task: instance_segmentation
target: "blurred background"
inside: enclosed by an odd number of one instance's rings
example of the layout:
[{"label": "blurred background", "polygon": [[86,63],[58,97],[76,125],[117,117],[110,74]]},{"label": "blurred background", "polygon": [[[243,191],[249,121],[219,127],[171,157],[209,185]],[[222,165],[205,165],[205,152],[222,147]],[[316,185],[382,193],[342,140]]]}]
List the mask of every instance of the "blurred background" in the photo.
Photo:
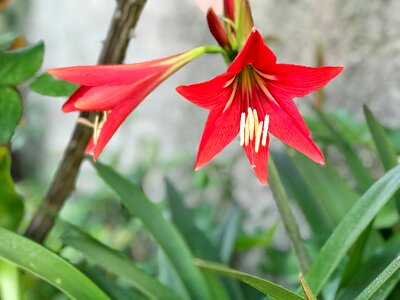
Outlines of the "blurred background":
[{"label": "blurred background", "polygon": [[[384,125],[391,127],[400,127],[400,1],[394,0],[252,0],[251,2],[255,24],[264,35],[270,48],[276,53],[279,62],[313,66],[322,65],[343,65],[347,69],[324,89],[323,106],[325,111],[339,111],[356,122],[364,122],[362,105],[367,103]],[[218,202],[216,215],[224,213],[232,199],[242,209],[245,232],[256,232],[274,226],[278,218],[269,190],[259,184],[238,144],[234,142],[206,167],[193,174],[193,168],[198,146],[207,115],[206,111],[189,103],[175,92],[175,86],[209,79],[226,70],[223,60],[219,55],[208,55],[199,58],[166,81],[141,104],[117,132],[101,156],[100,161],[111,163],[120,171],[139,181],[150,198],[158,203],[165,196],[164,177],[169,177],[186,196],[186,202],[193,207],[201,206],[203,215]],[[17,34],[23,34],[29,42],[44,41],[46,48],[43,69],[67,66],[96,64],[115,5],[114,0],[70,0],[66,1],[36,0],[32,1],[14,0],[0,19],[0,32],[13,31]],[[22,182],[21,187],[25,194],[36,196],[30,198],[26,209],[33,211],[47,187],[70,137],[77,115],[61,113],[61,107],[66,98],[45,97],[25,90],[24,116],[13,142],[14,149],[19,156],[21,178],[31,178]],[[131,63],[169,56],[203,44],[215,44],[205,22],[205,17],[192,0],[148,0],[133,36],[125,62]],[[100,197],[103,185],[89,164],[85,163],[79,178],[76,191],[63,211],[63,217],[94,230],[109,226],[110,232],[98,232],[103,238],[113,240],[115,244],[126,242],[127,233],[123,231],[111,237],[115,224],[123,221],[112,219],[110,211],[120,212],[121,208],[115,203],[111,206]],[[240,260],[242,268],[257,272],[252,266],[257,260],[259,250],[255,249]],[[315,93],[297,101],[300,110],[308,114],[310,104],[320,101]],[[288,244],[281,225],[274,243],[279,248],[287,248]],[[297,213],[305,238],[310,234],[301,214]],[[366,154],[363,160],[367,166],[375,166]],[[282,147],[281,143],[273,140],[272,148]],[[98,209],[93,211],[94,202]]]}]

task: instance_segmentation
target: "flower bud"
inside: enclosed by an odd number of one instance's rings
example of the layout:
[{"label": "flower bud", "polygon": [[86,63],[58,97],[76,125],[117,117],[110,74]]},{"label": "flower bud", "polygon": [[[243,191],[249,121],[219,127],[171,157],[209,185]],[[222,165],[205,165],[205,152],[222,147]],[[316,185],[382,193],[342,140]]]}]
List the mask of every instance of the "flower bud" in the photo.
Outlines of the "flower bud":
[{"label": "flower bud", "polygon": [[224,0],[224,16],[229,19],[233,21],[234,21],[235,17],[234,8],[234,0]]},{"label": "flower bud", "polygon": [[220,20],[213,9],[213,8],[210,7],[207,12],[207,22],[211,33],[216,40],[220,46],[226,49],[230,48],[230,46],[227,35],[224,29]]}]

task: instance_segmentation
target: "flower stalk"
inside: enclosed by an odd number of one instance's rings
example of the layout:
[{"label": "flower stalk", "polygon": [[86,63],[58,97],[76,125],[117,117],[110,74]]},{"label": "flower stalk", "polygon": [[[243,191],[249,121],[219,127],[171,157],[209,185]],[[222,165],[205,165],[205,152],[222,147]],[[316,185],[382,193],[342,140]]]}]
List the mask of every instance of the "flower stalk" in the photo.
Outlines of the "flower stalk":
[{"label": "flower stalk", "polygon": [[306,273],[309,265],[309,258],[301,237],[298,225],[291,209],[288,198],[282,183],[278,171],[271,156],[268,166],[270,187],[272,191],[276,204],[292,246],[294,250],[301,273]]}]

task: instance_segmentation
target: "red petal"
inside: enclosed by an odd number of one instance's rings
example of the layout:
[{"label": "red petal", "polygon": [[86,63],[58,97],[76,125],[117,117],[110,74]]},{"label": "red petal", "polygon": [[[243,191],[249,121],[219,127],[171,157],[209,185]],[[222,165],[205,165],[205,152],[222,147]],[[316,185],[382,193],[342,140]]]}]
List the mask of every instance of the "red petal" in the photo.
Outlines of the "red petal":
[{"label": "red petal", "polygon": [[233,101],[230,107],[223,113],[223,107],[215,110],[211,110],[206,123],[199,147],[196,163],[196,170],[204,166],[212,159],[236,137],[239,131],[240,123],[240,101]]},{"label": "red petal", "polygon": [[159,74],[159,76],[164,73],[170,68],[172,64],[176,62],[175,56],[165,58],[146,62],[132,64],[87,66],[80,66],[61,68],[48,70],[47,72],[52,75],[67,81],[88,86],[121,85],[131,84],[131,83],[142,79],[150,75]]},{"label": "red petal", "polygon": [[78,110],[75,106],[76,101],[85,95],[85,93],[89,91],[91,88],[92,87],[82,86],[76,90],[64,104],[62,108],[62,111],[66,113],[69,112],[77,111]]},{"label": "red petal", "polygon": [[311,67],[287,64],[277,64],[264,71],[269,75],[275,76],[275,80],[268,80],[267,87],[272,90],[273,89],[276,96],[283,96],[292,98],[295,97],[302,97],[322,87],[339,74],[344,68],[342,67],[331,67],[333,66],[315,68]]},{"label": "red petal", "polygon": [[253,149],[253,143],[250,143],[248,147],[244,147],[245,152],[250,163],[260,182],[265,185],[267,183],[268,177],[268,172],[267,168],[269,153],[269,147],[270,139],[268,134],[267,142],[266,146],[260,146],[259,150],[256,154]]},{"label": "red petal", "polygon": [[143,100],[151,91],[161,83],[160,81],[155,81],[148,83],[147,81],[135,86],[128,92],[123,95],[126,96],[126,101],[121,101],[120,104],[113,108],[108,118],[103,127],[96,145],[93,152],[95,161],[115,132],[121,124],[127,117]]},{"label": "red petal", "polygon": [[88,154],[92,153],[95,147],[94,142],[94,140],[92,136],[91,139],[90,139],[88,144],[85,150],[85,153]]},{"label": "red petal", "polygon": [[105,111],[110,110],[124,101],[140,101],[156,87],[160,82],[154,77],[145,78],[141,81],[129,85],[117,86],[82,87],[75,92],[68,101],[64,104],[63,111],[66,112],[79,110],[80,111]]},{"label": "red petal", "polygon": [[176,88],[176,91],[188,100],[197,105],[207,109],[213,109],[225,105],[228,101],[232,93],[232,83],[229,87],[224,87],[227,82],[233,78],[234,78],[235,74],[229,73],[224,73],[208,81],[200,83],[184,86],[180,86]]},{"label": "red petal", "polygon": [[98,141],[93,150],[94,160],[97,160],[102,151],[116,131],[131,112],[139,103],[136,103],[136,105],[132,105],[132,103],[128,103],[131,105],[121,105],[111,111],[111,112],[101,131]]},{"label": "red petal", "polygon": [[254,27],[249,37],[244,46],[235,59],[229,67],[227,71],[230,72],[239,73],[246,65],[251,64],[256,68],[262,71],[268,67],[276,63],[276,58],[273,52],[266,46],[262,37],[259,31]]},{"label": "red petal", "polygon": [[270,133],[283,142],[307,156],[311,159],[318,163],[324,164],[324,158],[322,153],[318,147],[311,138],[309,128],[302,126],[306,123],[302,120],[294,119],[289,115],[274,102],[270,100],[265,100],[262,102],[265,111],[270,117],[269,129]]},{"label": "red petal", "polygon": [[304,120],[297,107],[293,99],[291,98],[285,97],[282,93],[276,92],[276,89],[269,86],[268,88],[270,92],[273,97],[274,101],[276,101],[280,108],[288,114],[292,119],[293,120],[299,123],[309,135],[311,134],[308,129],[307,125]]}]

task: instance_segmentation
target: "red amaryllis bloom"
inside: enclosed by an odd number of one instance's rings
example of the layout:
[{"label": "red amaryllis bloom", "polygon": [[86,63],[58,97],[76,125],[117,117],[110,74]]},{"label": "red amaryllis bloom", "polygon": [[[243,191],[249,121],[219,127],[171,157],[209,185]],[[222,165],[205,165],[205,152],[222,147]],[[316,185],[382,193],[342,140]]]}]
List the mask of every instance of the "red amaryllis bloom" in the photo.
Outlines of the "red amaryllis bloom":
[{"label": "red amaryllis bloom", "polygon": [[188,100],[210,111],[199,147],[195,169],[198,169],[205,165],[239,134],[240,142],[260,182],[266,185],[267,179],[267,168],[269,145],[269,133],[290,146],[306,155],[317,163],[324,164],[324,157],[320,150],[313,141],[309,130],[292,99],[296,97],[302,97],[325,85],[342,71],[344,67],[326,67],[316,68],[287,64],[277,64],[275,55],[264,43],[262,37],[257,29],[253,29],[243,48],[224,74],[220,75],[209,81],[191,85],[178,87],[177,91]]},{"label": "red amaryllis bloom", "polygon": [[88,153],[93,151],[95,161],[96,160],[110,139],[122,123],[127,117],[140,103],[144,98],[168,77],[191,60],[206,52],[205,47],[199,47],[175,56],[160,59],[147,62],[122,65],[113,65],[81,66],[53,69],[48,71],[51,75],[82,86],[67,100],[62,109],[64,112],[81,111],[94,111],[99,113],[93,125],[86,120],[80,121],[93,128],[93,137],[87,149]]}]

